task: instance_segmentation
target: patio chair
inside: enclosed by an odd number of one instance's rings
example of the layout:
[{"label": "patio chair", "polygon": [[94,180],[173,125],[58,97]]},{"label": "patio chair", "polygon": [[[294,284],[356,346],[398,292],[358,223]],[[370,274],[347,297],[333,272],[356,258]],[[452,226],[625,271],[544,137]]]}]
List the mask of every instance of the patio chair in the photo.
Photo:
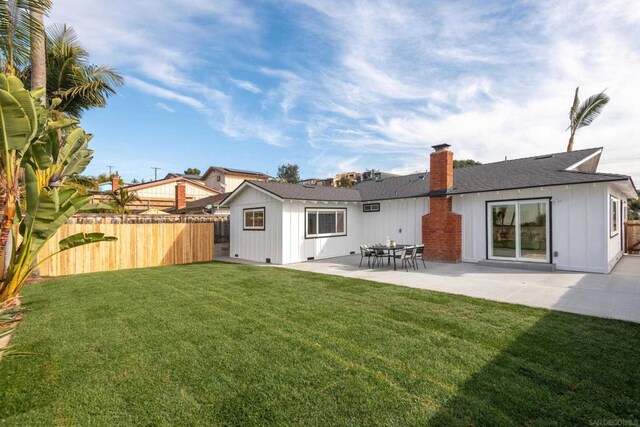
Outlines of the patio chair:
[{"label": "patio chair", "polygon": [[423,263],[424,268],[426,269],[426,264],[423,257],[424,251],[424,245],[418,245],[414,247],[416,248],[415,249],[413,261],[414,268],[417,270],[418,269],[417,264],[417,259],[419,258]]},{"label": "patio chair", "polygon": [[385,250],[381,249],[381,248],[385,246],[381,243],[377,243],[372,245],[370,248],[373,248],[374,255],[374,259],[373,266],[375,267],[378,263],[382,263],[383,266],[384,264],[384,258],[386,258]]},{"label": "patio chair", "polygon": [[375,251],[367,246],[367,245],[362,244],[364,245],[360,245],[361,258],[359,266],[359,269],[362,265],[363,258],[367,258],[368,262],[368,265],[371,269],[371,258],[376,256],[375,255]]},{"label": "patio chair", "polygon": [[416,248],[415,246],[408,246],[403,249],[399,255],[395,255],[395,258],[401,261],[401,268],[405,268],[408,273],[408,269],[407,265],[411,265],[413,268],[413,261]]}]

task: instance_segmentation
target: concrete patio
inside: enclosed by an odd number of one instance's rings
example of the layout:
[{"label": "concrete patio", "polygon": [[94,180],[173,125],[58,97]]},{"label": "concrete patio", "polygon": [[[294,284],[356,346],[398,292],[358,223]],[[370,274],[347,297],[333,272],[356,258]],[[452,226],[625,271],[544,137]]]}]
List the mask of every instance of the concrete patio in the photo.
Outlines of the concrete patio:
[{"label": "concrete patio", "polygon": [[[356,278],[416,288],[458,294],[502,302],[519,304],[587,315],[631,321],[640,323],[640,256],[625,256],[609,275],[566,272],[543,272],[481,266],[469,263],[452,264],[434,263],[428,262],[425,270],[421,264],[418,271],[411,270],[407,272],[403,270],[393,271],[392,267],[369,269],[364,259],[362,268],[358,268],[360,254],[342,257],[292,264],[276,267]],[[231,261],[239,261],[234,259],[220,259]]]}]

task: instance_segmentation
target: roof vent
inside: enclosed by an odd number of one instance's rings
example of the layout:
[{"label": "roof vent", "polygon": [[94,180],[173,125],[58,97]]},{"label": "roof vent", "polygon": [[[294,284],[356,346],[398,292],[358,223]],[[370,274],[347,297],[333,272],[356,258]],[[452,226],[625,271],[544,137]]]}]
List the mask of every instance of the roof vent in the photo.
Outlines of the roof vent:
[{"label": "roof vent", "polygon": [[539,160],[544,159],[551,158],[554,156],[552,155],[542,155],[544,156],[539,156],[534,158],[535,160]]}]

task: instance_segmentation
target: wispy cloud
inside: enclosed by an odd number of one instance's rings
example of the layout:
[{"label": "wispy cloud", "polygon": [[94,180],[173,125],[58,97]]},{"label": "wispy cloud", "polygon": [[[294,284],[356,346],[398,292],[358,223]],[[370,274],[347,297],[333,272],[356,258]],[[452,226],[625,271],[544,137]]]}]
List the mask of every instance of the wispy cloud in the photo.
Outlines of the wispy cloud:
[{"label": "wispy cloud", "polygon": [[640,2],[621,0],[569,0],[562,3],[493,1],[478,3],[465,0],[445,2],[374,0],[292,0],[281,2],[252,2],[237,0],[141,0],[134,2],[89,0],[56,4],[54,20],[65,20],[74,26],[97,60],[126,69],[130,86],[161,101],[181,103],[201,114],[209,125],[231,140],[259,141],[273,147],[285,146],[298,158],[308,158],[309,175],[332,174],[345,167],[373,167],[399,171],[424,170],[431,145],[445,141],[453,145],[456,156],[488,161],[564,150],[566,144],[567,111],[577,84],[585,96],[607,88],[612,100],[592,126],[578,132],[577,147],[605,146],[602,169],[631,174],[640,182],[639,111],[636,106],[640,90]]},{"label": "wispy cloud", "polygon": [[156,102],[158,103],[155,103],[155,106],[160,109],[173,114],[175,113],[175,109],[174,109],[170,107],[164,103],[160,102]]},{"label": "wispy cloud", "polygon": [[251,82],[243,80],[233,79],[229,79],[239,88],[255,94],[259,94],[263,92],[258,86]]}]

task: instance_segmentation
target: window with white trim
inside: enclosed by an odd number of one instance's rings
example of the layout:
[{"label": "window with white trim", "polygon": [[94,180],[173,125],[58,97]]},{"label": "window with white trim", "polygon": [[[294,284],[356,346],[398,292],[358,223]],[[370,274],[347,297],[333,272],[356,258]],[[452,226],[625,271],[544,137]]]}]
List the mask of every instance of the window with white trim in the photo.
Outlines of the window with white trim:
[{"label": "window with white trim", "polygon": [[243,230],[265,230],[265,208],[252,208],[250,209],[244,209],[244,217]]},{"label": "window with white trim", "polygon": [[346,234],[346,209],[342,208],[336,209],[306,209],[306,238],[345,236]]},{"label": "window with white trim", "polygon": [[618,199],[610,195],[610,238],[615,237],[619,232],[619,199]]}]

